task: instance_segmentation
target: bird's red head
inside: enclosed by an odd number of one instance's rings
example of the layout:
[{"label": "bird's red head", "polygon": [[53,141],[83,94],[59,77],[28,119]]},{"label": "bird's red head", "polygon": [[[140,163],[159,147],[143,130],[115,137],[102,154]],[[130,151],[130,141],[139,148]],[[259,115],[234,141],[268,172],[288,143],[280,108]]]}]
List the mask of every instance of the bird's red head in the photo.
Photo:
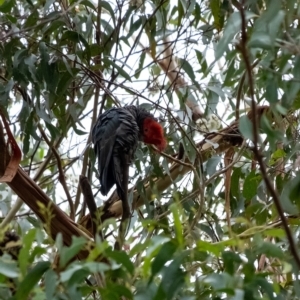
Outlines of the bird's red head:
[{"label": "bird's red head", "polygon": [[142,134],[144,143],[151,144],[155,145],[159,150],[159,151],[163,151],[166,148],[167,144],[166,140],[164,136],[164,132],[162,126],[152,118],[145,118],[143,124],[143,132]]}]

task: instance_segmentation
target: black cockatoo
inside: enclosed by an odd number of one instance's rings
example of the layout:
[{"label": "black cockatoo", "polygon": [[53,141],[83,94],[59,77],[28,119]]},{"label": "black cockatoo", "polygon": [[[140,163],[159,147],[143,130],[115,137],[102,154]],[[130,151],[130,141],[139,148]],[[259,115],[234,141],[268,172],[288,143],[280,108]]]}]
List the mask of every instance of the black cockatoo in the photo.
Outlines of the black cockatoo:
[{"label": "black cockatoo", "polygon": [[131,105],[129,106],[112,108],[100,115],[92,131],[92,140],[94,144],[95,153],[98,159],[99,178],[101,186],[100,190],[103,195],[107,195],[111,188],[116,184],[118,195],[122,201],[123,209],[123,215],[122,219],[127,219],[130,215],[130,210],[127,199],[129,166],[133,159],[139,141],[149,144],[154,144],[160,152],[166,148],[166,142],[162,127],[157,121],[152,114],[140,107]]}]

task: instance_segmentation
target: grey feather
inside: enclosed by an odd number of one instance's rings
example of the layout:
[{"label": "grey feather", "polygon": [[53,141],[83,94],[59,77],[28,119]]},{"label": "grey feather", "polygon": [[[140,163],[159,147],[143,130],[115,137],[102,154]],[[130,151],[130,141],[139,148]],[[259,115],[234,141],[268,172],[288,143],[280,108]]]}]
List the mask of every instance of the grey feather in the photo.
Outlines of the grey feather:
[{"label": "grey feather", "polygon": [[[117,191],[120,197],[123,190],[122,184],[123,180],[123,168],[129,168],[129,163],[133,160],[136,149],[138,145],[138,141],[141,140],[141,136],[143,121],[147,116],[154,119],[153,115],[145,110],[135,106],[126,106],[121,108],[112,108],[100,115],[92,131],[92,140],[94,144],[95,153],[98,159],[99,178],[101,186],[100,190],[103,195],[107,194],[115,183],[117,186]],[[127,154],[130,160],[129,162],[123,162],[122,160],[123,154]]]}]

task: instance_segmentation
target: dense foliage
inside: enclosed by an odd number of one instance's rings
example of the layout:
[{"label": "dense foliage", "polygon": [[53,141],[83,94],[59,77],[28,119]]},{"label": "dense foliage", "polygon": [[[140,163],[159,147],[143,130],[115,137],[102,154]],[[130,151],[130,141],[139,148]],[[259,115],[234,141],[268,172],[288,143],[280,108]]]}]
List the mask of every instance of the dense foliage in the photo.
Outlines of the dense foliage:
[{"label": "dense foliage", "polygon": [[[224,299],[300,299],[299,272],[300,266],[299,241],[300,177],[299,173],[298,112],[300,105],[300,23],[300,3],[294,0],[204,1],[136,0],[80,1],[0,0],[0,110],[22,151],[21,166],[57,206],[82,226],[87,224],[82,219],[88,212],[80,190],[79,174],[87,176],[92,186],[97,204],[101,208],[106,198],[100,194],[94,153],[91,144],[90,131],[99,113],[115,105],[140,104],[156,115],[164,126],[169,146],[161,155],[151,147],[141,144],[130,172],[130,196],[135,208],[122,251],[112,250],[118,234],[117,201],[108,202],[102,211],[101,228],[104,238],[87,239],[88,233],[75,237],[68,243],[64,235],[54,231],[50,208],[38,203],[36,212],[22,204],[24,199],[4,182],[0,184],[0,294],[1,299]],[[4,154],[0,148],[0,176],[3,169]],[[20,238],[9,239],[7,232],[15,231]],[[42,222],[38,213],[46,215]],[[25,198],[26,202],[41,200]]]}]

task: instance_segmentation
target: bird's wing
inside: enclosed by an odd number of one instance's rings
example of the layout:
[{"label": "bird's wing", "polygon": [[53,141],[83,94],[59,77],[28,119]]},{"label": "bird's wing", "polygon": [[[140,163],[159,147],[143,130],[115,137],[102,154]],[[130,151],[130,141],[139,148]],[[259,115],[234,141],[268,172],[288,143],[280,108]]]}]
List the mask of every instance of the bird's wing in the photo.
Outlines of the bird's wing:
[{"label": "bird's wing", "polygon": [[117,130],[120,125],[119,113],[117,109],[110,109],[104,113],[98,118],[97,122],[94,127],[92,133],[92,139],[95,146],[95,153],[98,159],[99,178],[101,185],[101,193],[105,195],[107,194],[114,184],[115,182],[113,171],[113,150],[115,145]]},{"label": "bird's wing", "polygon": [[[119,196],[121,196],[119,192],[124,191],[123,183],[124,170],[129,170],[129,166],[133,158],[138,144],[139,134],[139,129],[135,119],[132,114],[125,109],[120,110],[120,124],[117,129],[116,134],[116,139],[113,156],[114,162],[114,175],[117,186]],[[128,184],[126,181],[124,184]]]},{"label": "bird's wing", "polygon": [[[95,153],[98,159],[99,179],[100,179],[101,187],[100,191],[105,196],[116,182],[119,193],[123,189],[123,175],[124,168],[128,168],[138,144],[139,134],[139,128],[135,119],[131,112],[124,108],[113,108],[100,115],[92,131],[92,139],[95,146]],[[124,162],[124,153],[129,159]]]}]

